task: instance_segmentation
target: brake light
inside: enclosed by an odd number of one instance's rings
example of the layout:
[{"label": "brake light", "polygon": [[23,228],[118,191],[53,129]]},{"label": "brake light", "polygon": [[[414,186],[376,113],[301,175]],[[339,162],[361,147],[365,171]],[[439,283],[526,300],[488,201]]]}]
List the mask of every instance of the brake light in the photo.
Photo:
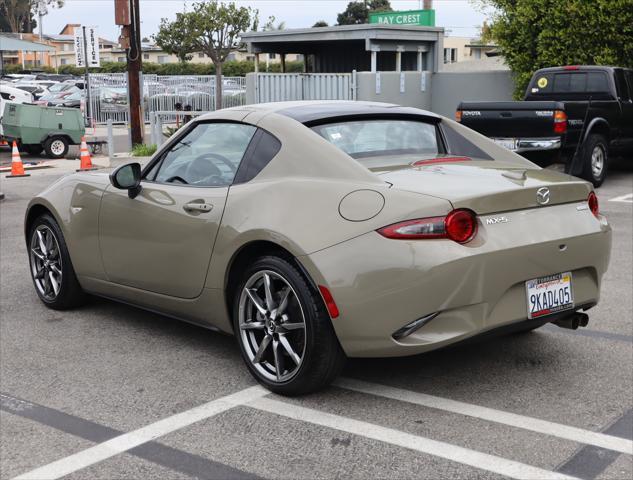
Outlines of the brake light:
[{"label": "brake light", "polygon": [[579,70],[579,66],[564,66],[563,69],[566,70]]},{"label": "brake light", "polygon": [[338,317],[340,313],[331,293],[327,287],[320,285],[318,287],[321,294],[326,305],[329,314],[332,319],[334,319]]},{"label": "brake light", "polygon": [[475,214],[472,211],[463,209],[452,210],[446,217],[433,217],[406,221],[390,225],[377,230],[377,232],[387,238],[394,239],[408,240],[427,239],[449,239],[459,243],[466,243],[474,237],[477,231],[477,222]]},{"label": "brake light", "polygon": [[461,122],[462,118],[462,111],[460,110],[456,110],[455,115],[455,119],[457,122]]},{"label": "brake light", "polygon": [[598,218],[599,216],[599,204],[598,199],[595,193],[596,192],[591,191],[589,195],[587,200],[589,208],[594,215]]},{"label": "brake light", "polygon": [[417,161],[412,164],[414,166],[422,166],[431,164],[459,162],[469,161],[472,159],[469,157],[437,157],[439,158],[434,158],[421,160]]},{"label": "brake light", "polygon": [[557,109],[554,113],[554,133],[561,134],[566,133],[567,129],[567,116],[565,112]]}]

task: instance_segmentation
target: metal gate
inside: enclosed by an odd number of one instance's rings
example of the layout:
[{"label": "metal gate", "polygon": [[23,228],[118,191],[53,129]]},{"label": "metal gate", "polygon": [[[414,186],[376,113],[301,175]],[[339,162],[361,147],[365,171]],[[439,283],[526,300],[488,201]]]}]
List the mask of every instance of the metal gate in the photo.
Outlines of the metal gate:
[{"label": "metal gate", "polygon": [[[207,112],[216,110],[215,99],[215,76],[179,75],[172,76],[149,74],[142,75],[143,107],[145,115],[145,122],[149,121],[149,112],[166,111],[175,111],[179,109],[190,109],[196,112]],[[100,73],[90,75],[91,110],[93,118],[96,124],[103,124],[110,120],[114,123],[126,123],[129,119],[127,80],[127,73]],[[245,77],[222,77],[222,98],[223,108],[244,105],[246,93]]]},{"label": "metal gate", "polygon": [[300,100],[356,100],[355,71],[350,74],[344,73],[292,74],[258,73],[256,79],[256,98],[258,103]]}]

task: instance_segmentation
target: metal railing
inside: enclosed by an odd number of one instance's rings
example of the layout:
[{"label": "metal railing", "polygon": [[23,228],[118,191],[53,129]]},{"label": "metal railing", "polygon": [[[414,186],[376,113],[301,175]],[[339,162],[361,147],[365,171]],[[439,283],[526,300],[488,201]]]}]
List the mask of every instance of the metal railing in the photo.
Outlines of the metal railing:
[{"label": "metal railing", "polygon": [[[149,122],[149,113],[183,110],[202,112],[212,111],[216,110],[215,93],[215,76],[180,75],[170,76],[147,74],[142,76],[143,102],[143,109],[145,113],[145,121]],[[90,75],[91,110],[94,123],[105,124],[109,119],[114,123],[127,123],[129,119],[127,80],[127,73],[100,73]],[[222,108],[244,105],[246,98],[246,85],[244,77],[222,77]]]},{"label": "metal railing", "polygon": [[293,74],[257,73],[256,86],[256,97],[258,103],[301,100],[355,100],[356,94],[356,74],[352,73],[325,73]]}]

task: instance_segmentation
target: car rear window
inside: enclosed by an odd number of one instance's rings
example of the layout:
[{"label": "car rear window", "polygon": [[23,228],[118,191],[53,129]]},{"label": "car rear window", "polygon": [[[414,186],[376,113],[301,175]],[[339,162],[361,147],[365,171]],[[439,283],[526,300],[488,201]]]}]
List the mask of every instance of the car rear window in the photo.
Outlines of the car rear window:
[{"label": "car rear window", "polygon": [[531,84],[529,90],[529,94],[536,95],[559,94],[576,93],[580,94],[585,93],[601,93],[610,91],[607,76],[605,72],[584,72],[566,72],[554,73],[550,72],[536,75]]},{"label": "car rear window", "polygon": [[352,157],[358,160],[369,157],[417,154],[435,154],[441,152],[441,144],[435,124],[410,120],[380,119],[367,119],[325,124],[312,127],[314,131]]}]

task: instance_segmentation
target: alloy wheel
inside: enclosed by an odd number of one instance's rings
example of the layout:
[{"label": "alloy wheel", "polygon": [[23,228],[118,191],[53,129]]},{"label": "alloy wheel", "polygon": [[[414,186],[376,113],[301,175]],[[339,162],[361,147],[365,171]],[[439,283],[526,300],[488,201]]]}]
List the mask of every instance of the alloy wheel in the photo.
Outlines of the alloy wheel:
[{"label": "alloy wheel", "polygon": [[240,338],[247,356],[253,367],[266,379],[276,382],[286,382],[297,374],[304,360],[306,344],[306,329],[305,316],[297,294],[289,282],[278,273],[268,270],[262,270],[252,275],[246,283],[240,295],[238,316]]},{"label": "alloy wheel", "polygon": [[62,272],[62,261],[60,249],[58,241],[53,231],[47,225],[39,225],[33,232],[31,239],[30,246],[31,269],[35,285],[39,292],[46,300],[53,301],[59,294],[62,284],[63,277]]},{"label": "alloy wheel", "polygon": [[600,145],[596,145],[592,151],[591,162],[591,166],[593,177],[597,179],[601,177],[604,168],[605,162],[605,153],[603,147]]}]

